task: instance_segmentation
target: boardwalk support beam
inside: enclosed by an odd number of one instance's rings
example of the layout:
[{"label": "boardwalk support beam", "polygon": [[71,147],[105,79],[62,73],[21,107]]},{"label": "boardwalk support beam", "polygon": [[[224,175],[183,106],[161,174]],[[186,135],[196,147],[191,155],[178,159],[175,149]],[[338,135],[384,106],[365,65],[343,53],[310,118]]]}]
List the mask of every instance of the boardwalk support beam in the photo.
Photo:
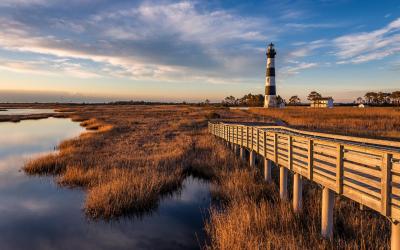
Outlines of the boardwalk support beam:
[{"label": "boardwalk support beam", "polygon": [[391,222],[391,249],[394,250],[400,250],[400,223],[396,222]]},{"label": "boardwalk support beam", "polygon": [[249,163],[251,167],[255,167],[256,163],[255,165],[256,154],[255,151],[251,150],[250,153],[249,159]]},{"label": "boardwalk support beam", "polygon": [[286,168],[281,166],[280,167],[280,197],[282,200],[286,200],[288,199],[287,184],[287,172],[288,172]]},{"label": "boardwalk support beam", "polygon": [[322,211],[321,216],[322,214],[321,223],[321,233],[323,237],[329,239],[333,237],[333,217],[334,197],[335,193],[333,191],[326,187],[324,187],[322,193]]},{"label": "boardwalk support beam", "polygon": [[243,160],[247,159],[246,158],[246,151],[245,147],[241,146],[240,149],[240,158]]},{"label": "boardwalk support beam", "polygon": [[296,213],[300,212],[302,209],[302,178],[300,174],[296,173],[294,174],[293,189],[293,208]]},{"label": "boardwalk support beam", "polygon": [[264,161],[264,177],[265,181],[270,182],[272,181],[272,165],[274,163],[270,160],[268,160],[265,156]]}]

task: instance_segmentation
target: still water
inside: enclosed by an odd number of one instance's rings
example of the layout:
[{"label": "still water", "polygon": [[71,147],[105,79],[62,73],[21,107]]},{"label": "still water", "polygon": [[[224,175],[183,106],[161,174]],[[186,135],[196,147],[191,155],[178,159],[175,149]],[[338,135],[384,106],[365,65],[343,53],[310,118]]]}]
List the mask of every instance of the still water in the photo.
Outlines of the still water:
[{"label": "still water", "polygon": [[83,130],[78,124],[66,119],[49,118],[41,120],[29,121],[22,121],[18,123],[0,123],[0,249],[198,249],[204,238],[202,229],[204,214],[210,203],[209,190],[208,184],[197,179],[187,178],[181,191],[161,201],[157,210],[153,213],[140,219],[122,219],[114,222],[92,221],[85,218],[82,208],[85,196],[83,190],[75,189],[59,188],[54,182],[54,177],[27,177],[21,169],[25,160],[52,150],[61,140],[79,135]]},{"label": "still water", "polygon": [[5,110],[2,108],[0,108],[0,115],[24,115],[35,114],[54,113],[56,112],[52,109],[10,109],[4,108]]}]

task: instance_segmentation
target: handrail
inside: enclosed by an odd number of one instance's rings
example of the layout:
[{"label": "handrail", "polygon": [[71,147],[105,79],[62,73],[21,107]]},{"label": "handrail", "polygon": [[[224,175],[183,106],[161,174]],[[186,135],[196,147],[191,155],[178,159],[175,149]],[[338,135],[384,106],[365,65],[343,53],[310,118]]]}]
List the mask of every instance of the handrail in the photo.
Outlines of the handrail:
[{"label": "handrail", "polygon": [[339,194],[347,197],[378,212],[394,221],[400,221],[400,142],[362,138],[305,131],[279,126],[246,125],[238,123],[221,123],[209,122],[209,130],[212,134],[236,145],[241,146],[255,152],[278,165],[288,169]]}]

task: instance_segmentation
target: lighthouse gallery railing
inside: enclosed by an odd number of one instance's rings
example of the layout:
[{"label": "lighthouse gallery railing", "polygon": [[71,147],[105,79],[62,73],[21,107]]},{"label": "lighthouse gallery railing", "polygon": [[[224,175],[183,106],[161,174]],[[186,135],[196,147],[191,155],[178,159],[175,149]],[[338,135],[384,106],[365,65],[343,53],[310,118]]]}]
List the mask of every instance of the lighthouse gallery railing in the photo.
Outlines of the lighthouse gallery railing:
[{"label": "lighthouse gallery railing", "polygon": [[387,141],[310,132],[303,131],[277,126],[247,126],[242,124],[222,123],[215,123],[209,122],[209,132],[218,137],[237,145],[247,148],[272,161],[278,166],[282,166],[308,179],[324,186],[359,203],[379,212],[393,221],[400,221],[400,142]]}]

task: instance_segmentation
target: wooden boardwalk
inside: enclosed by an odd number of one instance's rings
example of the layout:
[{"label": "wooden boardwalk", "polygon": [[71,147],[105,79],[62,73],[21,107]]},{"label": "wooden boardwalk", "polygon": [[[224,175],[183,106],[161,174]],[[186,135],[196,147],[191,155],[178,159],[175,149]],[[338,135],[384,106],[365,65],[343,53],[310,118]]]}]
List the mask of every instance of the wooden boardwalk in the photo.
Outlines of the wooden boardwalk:
[{"label": "wooden boardwalk", "polygon": [[264,158],[264,172],[267,182],[271,177],[271,168],[273,164],[280,168],[280,194],[282,199],[287,199],[287,171],[292,171],[294,175],[293,206],[295,210],[300,210],[302,205],[302,179],[306,178],[323,186],[322,209],[322,226],[321,233],[326,237],[332,237],[333,212],[334,194],[345,196],[380,213],[392,222],[392,249],[400,249],[400,188],[400,142],[337,135],[303,131],[280,126],[264,126],[257,124],[223,123],[217,123],[209,122],[209,132],[224,140],[244,157],[245,150],[250,152],[249,160],[251,165],[255,164],[256,153]]}]

